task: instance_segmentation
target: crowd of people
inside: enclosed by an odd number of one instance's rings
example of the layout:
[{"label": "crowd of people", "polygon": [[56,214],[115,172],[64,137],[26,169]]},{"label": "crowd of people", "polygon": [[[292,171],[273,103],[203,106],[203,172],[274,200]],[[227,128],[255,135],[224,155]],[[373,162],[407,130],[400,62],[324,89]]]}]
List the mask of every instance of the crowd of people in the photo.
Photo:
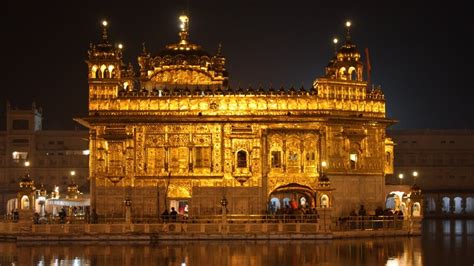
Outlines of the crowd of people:
[{"label": "crowd of people", "polygon": [[381,207],[377,207],[374,212],[374,215],[368,215],[364,205],[361,205],[357,213],[355,209],[353,209],[348,216],[339,217],[337,222],[338,226],[342,229],[377,229],[385,227],[400,227],[404,219],[403,212],[400,210],[384,209]]}]

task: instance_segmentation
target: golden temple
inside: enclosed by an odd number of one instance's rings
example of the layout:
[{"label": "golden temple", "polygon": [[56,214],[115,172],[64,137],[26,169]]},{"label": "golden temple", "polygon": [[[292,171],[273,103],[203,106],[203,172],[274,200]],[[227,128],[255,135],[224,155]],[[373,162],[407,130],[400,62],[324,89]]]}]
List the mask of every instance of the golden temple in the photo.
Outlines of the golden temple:
[{"label": "golden temple", "polygon": [[226,60],[219,48],[215,55],[211,55],[189,40],[189,17],[184,15],[179,17],[181,24],[178,43],[168,45],[155,56],[145,50],[138,58],[139,74],[135,74],[132,66],[122,62],[122,46],[110,44],[105,21],[101,41],[90,46],[87,58],[89,87],[89,116],[76,120],[90,129],[90,161],[91,207],[99,216],[123,216],[125,211],[124,202],[131,206],[132,217],[158,217],[166,209],[174,207],[185,216],[221,214],[223,203],[230,214],[260,214],[285,208],[312,208],[331,207],[334,215],[345,215],[362,204],[369,210],[385,204],[385,175],[393,173],[393,143],[386,135],[386,128],[396,121],[386,118],[384,95],[380,88],[372,87],[363,77],[364,63],[349,33],[349,25],[344,43],[336,51],[326,68],[326,75],[315,80],[311,88],[231,88],[228,83],[228,74],[225,67]]}]

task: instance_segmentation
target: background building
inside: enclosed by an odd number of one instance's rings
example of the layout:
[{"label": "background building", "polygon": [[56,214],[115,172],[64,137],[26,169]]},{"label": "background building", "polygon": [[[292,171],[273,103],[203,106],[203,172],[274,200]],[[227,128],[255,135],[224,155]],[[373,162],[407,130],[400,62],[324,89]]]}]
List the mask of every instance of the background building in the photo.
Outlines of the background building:
[{"label": "background building", "polygon": [[[55,185],[59,186],[60,193],[66,193],[68,184],[72,181],[79,185],[80,192],[89,192],[88,171],[88,130],[43,130],[42,125],[42,115],[41,108],[37,108],[34,103],[29,109],[17,109],[7,103],[6,118],[6,129],[0,132],[0,213],[5,213],[6,203],[9,199],[16,198],[21,178],[29,171],[30,175],[38,189],[42,183],[45,189],[51,193]],[[30,161],[30,166],[26,170],[25,161]],[[74,176],[70,176],[72,171],[76,172]]]},{"label": "background building", "polygon": [[[351,39],[348,25],[346,40],[337,50],[326,68],[326,75],[315,80],[312,88],[232,88],[227,85],[228,75],[220,45],[213,56],[189,41],[188,16],[180,16],[179,41],[152,55],[144,48],[138,59],[140,67],[139,75],[135,75],[133,68],[122,61],[122,46],[109,41],[105,21],[101,42],[91,45],[87,62],[89,83],[89,116],[76,120],[90,129],[90,147],[91,207],[100,215],[124,216],[124,202],[132,206],[133,217],[157,217],[166,208],[175,207],[181,214],[204,215],[221,213],[221,201],[226,198],[228,211],[233,214],[260,214],[270,210],[324,207],[332,205],[335,215],[342,215],[358,209],[362,203],[370,211],[384,204],[385,174],[392,173],[393,143],[385,135],[386,127],[396,122],[385,117],[385,100],[381,89],[370,86],[364,78],[361,56]],[[319,184],[327,185],[332,184],[321,192]]]},{"label": "background building", "polygon": [[[425,216],[454,215],[469,214],[474,216],[474,130],[426,130],[391,130],[387,133],[395,142],[395,174],[387,177],[387,182],[391,184],[406,184],[411,185],[415,183],[422,188],[425,200]],[[415,170],[418,176],[412,175]],[[398,178],[401,173],[403,178]]]}]

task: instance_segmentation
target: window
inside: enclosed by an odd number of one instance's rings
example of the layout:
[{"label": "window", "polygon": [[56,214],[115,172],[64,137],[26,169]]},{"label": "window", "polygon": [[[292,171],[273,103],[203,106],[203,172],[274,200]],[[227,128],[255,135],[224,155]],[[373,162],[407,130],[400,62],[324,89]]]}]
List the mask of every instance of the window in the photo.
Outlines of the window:
[{"label": "window", "polygon": [[170,148],[170,156],[169,161],[170,159],[169,165],[172,171],[175,170],[179,170],[184,171],[188,169],[189,165],[189,148],[187,147],[174,147]]},{"label": "window", "polygon": [[350,168],[352,169],[356,169],[357,160],[358,158],[357,159],[357,154],[355,153],[351,154],[350,155]]},{"label": "window", "polygon": [[281,151],[271,151],[271,167],[274,168],[281,168]]},{"label": "window", "polygon": [[247,166],[247,152],[242,150],[241,150],[237,152],[237,167],[240,168],[246,168]]},{"label": "window", "polygon": [[195,150],[195,165],[193,165],[197,168],[209,168],[211,165],[211,151],[210,147],[196,147]]},{"label": "window", "polygon": [[12,154],[12,159],[15,160],[27,160],[28,158],[28,152],[20,152],[14,151]]},{"label": "window", "polygon": [[22,119],[20,120],[13,120],[12,123],[12,129],[17,130],[28,130],[29,128],[29,121],[27,120]]},{"label": "window", "polygon": [[391,153],[390,152],[386,152],[386,163],[389,165],[391,165]]},{"label": "window", "polygon": [[315,153],[313,152],[307,152],[306,155],[306,160],[309,161],[314,161],[315,159]]},{"label": "window", "polygon": [[27,139],[13,139],[12,142],[13,145],[16,146],[28,146],[29,144],[29,140]]}]

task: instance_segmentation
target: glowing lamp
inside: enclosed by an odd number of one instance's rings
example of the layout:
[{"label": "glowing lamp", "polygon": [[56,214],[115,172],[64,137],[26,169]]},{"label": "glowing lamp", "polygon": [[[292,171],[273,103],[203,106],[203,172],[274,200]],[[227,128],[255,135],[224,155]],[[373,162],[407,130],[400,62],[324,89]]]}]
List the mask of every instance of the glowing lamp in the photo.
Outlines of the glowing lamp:
[{"label": "glowing lamp", "polygon": [[417,177],[418,176],[418,172],[416,171],[415,171],[412,173],[414,177]]},{"label": "glowing lamp", "polygon": [[28,161],[27,160],[24,164],[25,167],[29,167],[30,166],[30,162]]},{"label": "glowing lamp", "polygon": [[399,179],[403,179],[404,175],[401,173],[398,175]]},{"label": "glowing lamp", "polygon": [[102,24],[105,28],[108,24],[109,23],[105,20],[104,21],[103,19]]},{"label": "glowing lamp", "polygon": [[183,23],[188,21],[188,17],[185,15],[181,15],[179,18],[180,21],[183,22]]},{"label": "glowing lamp", "polygon": [[326,161],[322,161],[321,164],[322,167],[326,167],[327,166],[327,162]]},{"label": "glowing lamp", "polygon": [[346,21],[346,25],[345,23],[346,27],[351,27],[351,22],[350,21]]},{"label": "glowing lamp", "polygon": [[338,43],[338,39],[336,38],[334,38],[333,41],[334,44],[337,44]]},{"label": "glowing lamp", "polygon": [[123,45],[122,44],[118,44],[118,48],[121,49],[123,49]]}]

